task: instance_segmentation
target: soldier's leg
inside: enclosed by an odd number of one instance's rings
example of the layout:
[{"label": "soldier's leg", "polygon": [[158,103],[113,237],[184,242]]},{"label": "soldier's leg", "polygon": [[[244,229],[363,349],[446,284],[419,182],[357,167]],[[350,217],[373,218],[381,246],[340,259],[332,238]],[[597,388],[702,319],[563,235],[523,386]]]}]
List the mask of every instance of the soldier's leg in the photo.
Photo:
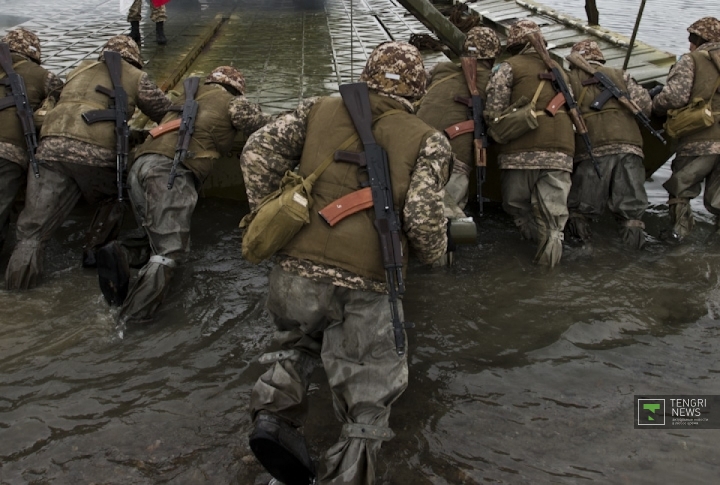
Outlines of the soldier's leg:
[{"label": "soldier's leg", "polygon": [[688,235],[694,226],[694,220],[690,204],[690,200],[700,195],[702,182],[714,168],[716,155],[708,156],[696,156],[676,157],[672,163],[672,176],[662,185],[669,193],[668,205],[673,234],[676,238],[681,239]]},{"label": "soldier's leg", "polygon": [[337,292],[344,304],[342,322],[335,322],[327,328],[323,342],[322,359],[332,392],[335,414],[344,423],[339,441],[328,450],[325,456],[325,469],[319,482],[326,484],[370,484],[375,482],[375,459],[382,442],[390,439],[395,435],[389,427],[389,417],[392,405],[406,389],[408,384],[407,354],[398,357],[395,344],[387,295],[371,292],[341,288]]},{"label": "soldier's leg", "polygon": [[40,177],[28,176],[28,180],[25,206],[18,218],[17,231],[17,243],[9,261],[5,276],[7,290],[28,289],[36,286],[42,274],[44,246],[54,232],[64,221],[81,196],[81,191],[77,183],[62,165],[54,162],[47,162],[40,165]]},{"label": "soldier's leg", "polygon": [[6,226],[13,203],[20,188],[26,182],[26,172],[21,165],[5,159],[0,158],[0,251],[2,248],[6,232]]},{"label": "soldier's leg", "polygon": [[591,160],[584,160],[575,165],[572,175],[572,180],[570,192],[568,196],[568,203],[569,217],[567,225],[567,231],[570,236],[586,241],[591,240],[592,232],[590,226],[590,219],[602,215],[608,200],[614,164],[611,156],[597,157],[602,177],[598,177]]},{"label": "soldier's leg", "polygon": [[152,7],[151,12],[151,20],[155,23],[156,27],[156,41],[159,45],[163,45],[167,43],[167,39],[164,32],[164,24],[167,19],[166,10],[165,5],[160,7]]},{"label": "soldier's leg", "polygon": [[119,319],[122,323],[150,321],[165,297],[175,268],[186,259],[190,249],[191,218],[198,198],[194,174],[182,165],[177,166],[177,177],[171,190],[167,189],[168,178],[172,164],[172,159],[161,155],[152,154],[140,157],[132,167],[128,176],[129,193],[133,208],[138,219],[148,235],[153,254],[148,262],[140,271],[137,279],[131,287],[119,313]]},{"label": "soldier's leg", "polygon": [[615,215],[619,224],[619,231],[624,244],[641,250],[645,243],[644,223],[642,221],[642,217],[648,205],[648,200],[644,185],[645,179],[645,170],[642,158],[634,154],[615,155],[616,159],[609,208]]},{"label": "soldier's leg", "polygon": [[562,253],[563,231],[568,218],[567,200],[571,185],[571,173],[558,170],[541,170],[532,195],[532,205],[538,228],[538,249],[534,261],[538,264],[553,267],[560,261]]},{"label": "soldier's leg", "polygon": [[715,155],[715,162],[714,167],[706,181],[704,196],[704,204],[707,210],[716,216],[716,230],[720,228],[720,155]]},{"label": "soldier's leg", "polygon": [[281,347],[280,351],[268,353],[260,357],[260,362],[271,366],[257,381],[252,391],[249,408],[255,425],[250,437],[251,448],[260,461],[272,475],[284,482],[288,476],[294,479],[288,483],[298,483],[301,476],[314,475],[314,470],[301,429],[305,422],[308,410],[307,391],[311,374],[320,355],[324,329],[332,322],[340,322],[342,318],[342,308],[335,294],[336,287],[328,283],[319,283],[283,270],[275,265],[269,276],[267,309],[277,329],[276,338]]},{"label": "soldier's leg", "polygon": [[142,0],[134,0],[134,1],[129,10],[127,20],[131,25],[131,29],[130,36],[139,46],[141,43],[141,36],[139,28],[139,23],[141,20]]},{"label": "soldier's leg", "polygon": [[531,194],[539,173],[539,170],[501,170],[501,182],[503,203],[503,207],[506,212],[511,215],[523,238],[538,242],[538,237],[537,224],[533,215],[533,211],[531,201]]}]

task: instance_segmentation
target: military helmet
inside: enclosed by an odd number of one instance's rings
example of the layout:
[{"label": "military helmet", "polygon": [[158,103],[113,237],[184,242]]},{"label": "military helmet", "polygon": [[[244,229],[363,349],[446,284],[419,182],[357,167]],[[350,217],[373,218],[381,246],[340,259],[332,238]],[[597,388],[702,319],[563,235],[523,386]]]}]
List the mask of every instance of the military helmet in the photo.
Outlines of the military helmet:
[{"label": "military helmet", "polygon": [[704,17],[691,24],[687,29],[691,34],[695,34],[707,42],[720,42],[720,20],[713,17]]},{"label": "military helmet", "polygon": [[500,42],[495,32],[491,29],[487,27],[474,27],[467,32],[465,43],[463,47],[464,54],[473,55],[478,59],[493,59],[498,56],[501,48]]},{"label": "military helmet", "polygon": [[528,38],[530,34],[536,33],[541,34],[541,30],[537,24],[533,21],[524,19],[512,24],[509,30],[507,41],[507,46],[520,45],[525,44],[529,42]]},{"label": "military helmet", "polygon": [[41,59],[41,51],[39,38],[31,31],[22,27],[10,31],[4,36],[3,41],[9,45],[9,49],[12,51],[27,57],[40,65]]},{"label": "military helmet", "polygon": [[589,61],[596,61],[605,63],[605,59],[597,42],[591,39],[586,39],[574,44],[571,50],[571,53],[575,53],[581,55],[585,59]]},{"label": "military helmet", "polygon": [[143,68],[142,60],[139,47],[131,37],[124,35],[116,35],[108,40],[101,52],[110,51],[117,52],[125,60],[141,69]]},{"label": "military helmet", "polygon": [[231,87],[241,95],[245,93],[245,79],[243,73],[232,66],[219,66],[206,76],[204,84],[215,83]]},{"label": "military helmet", "polygon": [[410,98],[418,98],[424,95],[426,90],[426,75],[421,54],[417,48],[408,43],[394,41],[379,44],[370,55],[360,77],[360,81],[366,82],[370,88],[380,92]]}]

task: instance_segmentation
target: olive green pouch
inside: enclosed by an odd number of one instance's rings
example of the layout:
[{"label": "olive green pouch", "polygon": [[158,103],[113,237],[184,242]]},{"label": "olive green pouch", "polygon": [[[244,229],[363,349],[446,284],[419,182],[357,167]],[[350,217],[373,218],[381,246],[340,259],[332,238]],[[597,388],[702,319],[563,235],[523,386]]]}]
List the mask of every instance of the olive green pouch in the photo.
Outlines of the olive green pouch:
[{"label": "olive green pouch", "polygon": [[535,129],[538,127],[537,113],[535,109],[538,97],[545,84],[544,79],[538,87],[532,100],[522,96],[514,103],[500,113],[488,113],[488,133],[492,136],[494,140],[500,144],[505,144],[520,137],[526,133]]},{"label": "olive green pouch", "polygon": [[687,106],[679,109],[672,109],[667,111],[667,120],[664,125],[665,130],[668,135],[674,138],[678,138],[689,135],[702,130],[711,126],[716,122],[711,109],[712,98],[708,103],[702,98],[698,97],[693,99],[691,103]]}]

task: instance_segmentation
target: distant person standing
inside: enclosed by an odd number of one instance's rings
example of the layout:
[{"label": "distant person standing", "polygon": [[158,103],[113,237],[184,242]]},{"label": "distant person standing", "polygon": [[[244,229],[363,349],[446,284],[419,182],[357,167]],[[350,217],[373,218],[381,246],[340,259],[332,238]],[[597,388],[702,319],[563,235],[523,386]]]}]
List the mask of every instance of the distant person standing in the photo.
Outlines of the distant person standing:
[{"label": "distant person standing", "polygon": [[[134,0],[134,1],[129,10],[127,20],[131,25],[130,37],[139,45],[141,44],[141,36],[139,26],[141,19],[142,0]],[[164,5],[157,7],[151,5],[151,20],[156,24],[156,42],[160,45],[165,45],[167,41],[164,31],[164,23],[167,19],[166,8]]]},{"label": "distant person standing", "polygon": [[653,112],[661,116],[667,114],[669,110],[679,110],[687,107],[702,105],[712,113],[715,121],[706,126],[689,130],[668,120],[667,131],[675,124],[673,132],[678,140],[676,156],[672,163],[672,175],[663,185],[669,195],[668,205],[671,224],[669,239],[679,241],[690,233],[694,225],[694,220],[690,200],[700,195],[705,180],[704,204],[707,210],[716,216],[716,231],[720,228],[720,145],[720,127],[717,122],[720,109],[720,97],[717,93],[720,82],[720,20],[713,17],[705,17],[688,26],[689,53],[682,55],[670,71],[664,88],[653,100]]}]

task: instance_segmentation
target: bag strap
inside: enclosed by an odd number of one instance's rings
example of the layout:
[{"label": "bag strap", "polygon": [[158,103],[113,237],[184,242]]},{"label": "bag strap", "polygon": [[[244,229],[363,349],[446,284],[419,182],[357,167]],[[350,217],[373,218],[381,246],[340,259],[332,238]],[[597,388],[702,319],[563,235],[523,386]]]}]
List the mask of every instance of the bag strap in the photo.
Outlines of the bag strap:
[{"label": "bag strap", "polygon": [[[305,179],[313,182],[327,169],[334,160],[334,155],[336,151],[344,150],[349,147],[359,139],[357,132],[355,132],[342,143],[337,149],[333,151],[313,173]],[[385,112],[372,120],[373,125],[381,119],[394,114],[406,112],[399,109],[394,109]]]},{"label": "bag strap", "polygon": [[545,115],[545,111],[543,110],[538,111],[534,110],[535,106],[540,95],[542,90],[547,82],[547,80],[543,79],[542,79],[538,86],[534,95],[531,101],[531,105],[533,108],[533,112],[536,116],[541,115]]},{"label": "bag strap", "polygon": [[464,73],[460,72],[458,73],[454,73],[441,79],[438,81],[430,85],[425,94],[416,104],[415,109],[419,108],[422,104],[422,102],[427,94],[436,87],[444,82],[462,75]]},{"label": "bag strap", "polygon": [[72,72],[67,76],[66,80],[66,84],[69,82],[78,75],[83,72],[96,66],[97,65],[103,63],[100,61],[94,61],[89,64]]}]

